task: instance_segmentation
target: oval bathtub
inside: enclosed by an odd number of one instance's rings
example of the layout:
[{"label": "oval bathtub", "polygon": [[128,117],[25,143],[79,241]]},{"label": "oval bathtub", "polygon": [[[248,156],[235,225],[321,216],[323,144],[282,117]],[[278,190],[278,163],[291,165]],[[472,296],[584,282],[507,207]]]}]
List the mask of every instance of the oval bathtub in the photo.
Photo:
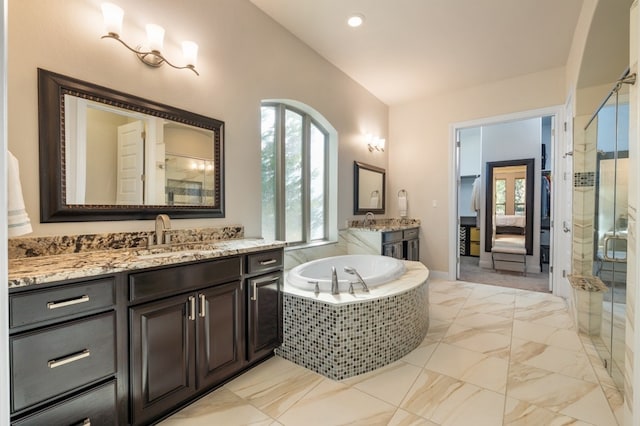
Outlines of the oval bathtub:
[{"label": "oval bathtub", "polygon": [[287,276],[287,282],[292,286],[303,290],[314,291],[316,281],[321,293],[331,293],[332,267],[336,268],[340,292],[347,292],[349,288],[349,283],[356,280],[355,276],[344,271],[345,267],[351,267],[358,271],[367,285],[370,289],[400,278],[406,271],[405,265],[402,260],[380,255],[344,255],[340,256],[329,257],[305,263],[290,270]]}]

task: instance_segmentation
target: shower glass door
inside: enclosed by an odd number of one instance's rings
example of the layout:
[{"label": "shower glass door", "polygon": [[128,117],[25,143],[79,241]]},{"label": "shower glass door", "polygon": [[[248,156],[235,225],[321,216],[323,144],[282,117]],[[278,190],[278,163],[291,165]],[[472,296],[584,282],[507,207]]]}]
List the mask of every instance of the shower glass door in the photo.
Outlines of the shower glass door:
[{"label": "shower glass door", "polygon": [[595,184],[594,251],[593,274],[601,279],[608,289],[603,298],[600,335],[594,342],[607,369],[620,390],[623,386],[626,291],[626,271],[628,180],[628,143],[629,127],[628,86],[623,85],[618,91],[614,91],[587,129],[587,134],[595,134],[597,139]]}]

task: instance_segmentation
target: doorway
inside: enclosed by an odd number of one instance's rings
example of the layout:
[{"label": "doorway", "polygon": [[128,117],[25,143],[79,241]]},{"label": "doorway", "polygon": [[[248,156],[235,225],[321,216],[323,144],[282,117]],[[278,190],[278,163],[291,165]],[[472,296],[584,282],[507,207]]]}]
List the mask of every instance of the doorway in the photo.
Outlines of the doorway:
[{"label": "doorway", "polygon": [[[558,134],[557,124],[561,111],[558,107],[453,125],[452,134],[455,138],[455,199],[457,218],[453,234],[456,240],[450,255],[450,264],[455,264],[455,279],[549,293],[553,289],[551,248],[553,207],[552,200],[554,162],[556,158]],[[524,160],[533,158],[533,171],[530,184],[531,189],[526,206],[522,204],[526,179],[517,179],[519,190],[510,195],[506,188],[514,188],[501,182],[487,181],[489,163]],[[523,263],[521,254],[515,258],[514,267],[496,267],[492,253],[492,245],[496,238],[496,217],[498,223],[522,223],[522,228],[506,228],[517,235],[522,235],[521,242],[528,245]],[[527,212],[534,217],[532,221],[524,218]],[[525,222],[529,228],[525,239]]]}]

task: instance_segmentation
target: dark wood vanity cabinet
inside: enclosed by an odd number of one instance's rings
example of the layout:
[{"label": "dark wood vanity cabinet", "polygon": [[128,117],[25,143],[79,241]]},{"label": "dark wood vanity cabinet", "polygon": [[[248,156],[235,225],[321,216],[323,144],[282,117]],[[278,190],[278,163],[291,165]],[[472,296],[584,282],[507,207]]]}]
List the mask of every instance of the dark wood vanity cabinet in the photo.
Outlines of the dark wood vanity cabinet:
[{"label": "dark wood vanity cabinet", "polygon": [[79,424],[104,425],[140,425],[154,423],[223,383],[272,353],[282,340],[282,287],[283,249],[278,249],[121,273],[85,280],[72,280],[54,284],[13,289],[9,293],[11,392],[12,425],[56,425]]},{"label": "dark wood vanity cabinet", "polygon": [[116,276],[111,276],[82,281],[74,281],[38,287],[11,290],[9,294],[9,320],[10,380],[12,424],[21,425],[40,425],[75,424],[110,425],[119,423],[126,415],[122,412],[127,408],[118,404],[118,376],[123,362],[118,351],[116,297]]},{"label": "dark wood vanity cabinet", "polygon": [[129,274],[130,305],[129,310],[130,336],[131,424],[148,424],[178,409],[187,402],[209,391],[240,372],[255,362],[270,355],[282,340],[282,276],[283,254],[281,249],[215,260],[175,266]]},{"label": "dark wood vanity cabinet", "polygon": [[187,400],[232,376],[242,368],[244,360],[244,293],[241,283],[241,257],[224,259],[147,271],[130,275],[129,280],[132,301],[146,300],[155,293],[163,295],[172,293],[167,289],[195,289],[192,291],[136,305],[130,306],[130,359],[132,424],[144,424],[173,410]]},{"label": "dark wood vanity cabinet", "polygon": [[410,229],[394,231],[386,231],[382,233],[382,255],[406,260],[419,261],[419,228],[410,228]]},{"label": "dark wood vanity cabinet", "polygon": [[281,344],[283,339],[282,322],[282,280],[283,256],[282,249],[249,255],[247,257],[246,285],[248,294],[248,301],[247,356],[249,363],[258,360],[268,355]]}]

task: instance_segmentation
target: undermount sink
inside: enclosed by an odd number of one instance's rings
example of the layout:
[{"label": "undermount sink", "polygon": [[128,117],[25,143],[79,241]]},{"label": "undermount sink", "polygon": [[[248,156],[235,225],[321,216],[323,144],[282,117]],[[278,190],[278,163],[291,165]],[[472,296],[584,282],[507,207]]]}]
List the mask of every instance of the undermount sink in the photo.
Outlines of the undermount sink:
[{"label": "undermount sink", "polygon": [[175,257],[190,256],[203,255],[214,249],[214,244],[197,243],[199,244],[186,244],[161,246],[144,249],[139,250],[133,253],[137,259],[144,260],[168,257]]},{"label": "undermount sink", "polygon": [[137,253],[135,258],[142,260],[148,260],[160,258],[175,257],[183,257],[190,256],[203,255],[207,252],[204,250],[178,250],[174,251],[168,251],[149,253]]}]

